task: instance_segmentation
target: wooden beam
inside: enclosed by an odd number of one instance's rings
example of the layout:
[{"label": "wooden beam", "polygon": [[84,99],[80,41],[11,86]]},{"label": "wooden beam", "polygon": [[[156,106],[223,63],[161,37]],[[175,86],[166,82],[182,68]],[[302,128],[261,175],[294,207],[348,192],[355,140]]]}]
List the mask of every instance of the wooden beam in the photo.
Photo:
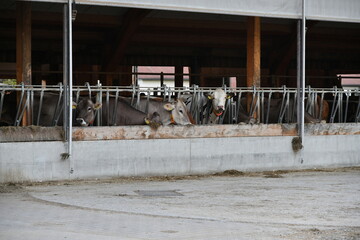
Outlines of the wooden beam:
[{"label": "wooden beam", "polygon": [[175,66],[175,87],[183,87],[184,80],[183,71],[183,67],[182,65],[179,65]]},{"label": "wooden beam", "polygon": [[31,84],[31,2],[17,2],[16,5],[17,20],[16,23],[16,58],[17,80],[17,84],[22,82],[27,85]]},{"label": "wooden beam", "polygon": [[195,84],[201,86],[201,87],[206,85],[203,84],[205,84],[201,79],[201,67],[199,63],[199,59],[195,57],[192,63],[189,67],[190,76],[189,81],[190,86],[194,85]]},{"label": "wooden beam", "polygon": [[[281,56],[280,54],[281,58],[279,65],[278,63],[275,73],[277,75],[285,75],[288,68],[292,59],[295,59],[296,55],[297,41],[297,26],[298,25],[294,24],[292,30],[293,28],[293,31],[289,38],[288,40],[287,38],[287,42],[291,42],[289,44],[284,47]],[[314,26],[319,22],[317,21],[312,21],[307,23],[307,32]]]},{"label": "wooden beam", "polygon": [[[16,76],[18,84],[23,83],[26,85],[32,85],[32,78],[31,55],[31,2],[16,2]],[[32,123],[31,118],[31,113],[30,109],[26,106],[26,111],[23,117],[22,122],[22,126],[31,125]],[[23,103],[19,103],[20,107]]]},{"label": "wooden beam", "polygon": [[126,48],[132,37],[136,31],[141,22],[151,10],[139,9],[130,9],[124,16],[123,20],[123,24],[117,35],[116,40],[114,44],[112,49],[113,53],[107,62],[104,69],[108,72],[112,71],[116,71],[118,67],[121,63],[125,53]]},{"label": "wooden beam", "polygon": [[260,87],[260,79],[261,69],[260,58],[261,54],[260,37],[260,17],[248,17],[247,30],[247,86],[249,87],[253,86]]},{"label": "wooden beam", "polygon": [[[260,17],[248,17],[247,24],[247,87],[251,87],[253,86],[260,87],[261,83],[260,74],[261,76],[261,65],[260,61],[261,57],[260,25]],[[251,106],[251,100],[253,97],[251,93],[247,95],[247,111],[250,112]],[[258,117],[259,112],[254,114],[254,118]]]}]

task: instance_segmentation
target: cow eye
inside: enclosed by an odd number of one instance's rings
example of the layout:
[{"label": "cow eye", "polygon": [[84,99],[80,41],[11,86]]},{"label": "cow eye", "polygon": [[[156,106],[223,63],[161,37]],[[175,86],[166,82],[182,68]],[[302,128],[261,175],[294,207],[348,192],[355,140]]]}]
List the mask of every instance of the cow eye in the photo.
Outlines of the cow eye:
[{"label": "cow eye", "polygon": [[183,112],[180,108],[179,112],[182,114],[183,114]]},{"label": "cow eye", "polygon": [[89,106],[87,110],[90,111],[93,109],[90,107]]}]

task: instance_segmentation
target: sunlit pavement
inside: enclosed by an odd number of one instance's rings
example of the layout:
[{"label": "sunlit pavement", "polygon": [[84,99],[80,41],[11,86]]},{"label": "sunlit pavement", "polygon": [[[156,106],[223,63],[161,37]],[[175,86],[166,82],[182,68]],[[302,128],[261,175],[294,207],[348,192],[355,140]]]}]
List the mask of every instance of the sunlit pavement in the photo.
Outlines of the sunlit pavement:
[{"label": "sunlit pavement", "polygon": [[84,181],[49,183],[19,186],[2,186],[0,196],[0,239],[25,239],[29,240],[48,239],[202,239],[360,239],[360,168],[332,170],[285,173],[287,172],[227,175],[202,177],[125,179]]}]

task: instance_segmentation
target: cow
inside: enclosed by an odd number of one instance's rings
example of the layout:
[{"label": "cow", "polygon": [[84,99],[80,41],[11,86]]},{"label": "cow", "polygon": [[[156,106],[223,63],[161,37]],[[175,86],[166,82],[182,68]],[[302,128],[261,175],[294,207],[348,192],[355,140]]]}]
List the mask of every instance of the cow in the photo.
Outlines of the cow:
[{"label": "cow", "polygon": [[[271,99],[269,107],[269,99],[264,99],[264,107],[263,105],[264,112],[262,113],[264,117],[264,123],[273,123],[292,122],[296,122],[296,115],[297,117],[296,107],[294,99],[290,98],[288,104],[289,107],[284,111],[281,106],[283,105],[283,99]],[[320,107],[321,99],[318,95],[317,104],[314,104],[314,115],[309,111],[305,111],[304,115],[304,119],[305,123],[319,123],[328,119],[329,113],[329,105],[327,101],[323,99],[322,106],[322,111],[320,115]],[[238,123],[250,123],[259,122],[260,117],[256,120],[245,110],[247,107],[247,97],[242,97],[240,103],[238,115]],[[318,117],[321,115],[321,118]]]},{"label": "cow", "polygon": [[225,110],[226,101],[234,96],[234,94],[232,93],[228,93],[227,95],[223,89],[219,88],[218,87],[215,91],[210,94],[207,95],[207,99],[208,98],[210,102],[210,106],[207,111],[209,112],[207,113],[209,117],[203,119],[203,123],[214,124],[218,124],[220,123],[220,119],[222,116]]},{"label": "cow", "polygon": [[63,125],[63,117],[62,113],[63,111],[62,98],[59,99],[59,94],[52,92],[43,92],[42,94],[39,92],[34,92],[33,98],[32,102],[28,101],[31,99],[25,93],[23,96],[22,101],[19,105],[17,102],[17,92],[13,91],[9,91],[5,96],[3,106],[1,107],[2,111],[0,121],[0,125],[18,125],[21,120],[22,115],[20,113],[25,114],[25,110],[26,106],[33,106],[32,110],[30,109],[32,120],[32,125],[48,126]]},{"label": "cow", "polygon": [[0,126],[13,126],[15,121],[16,113],[16,107],[17,103],[16,94],[14,91],[2,91],[0,94]]},{"label": "cow", "polygon": [[[47,126],[62,125],[62,123],[61,98],[59,104],[60,102],[59,108],[56,108],[60,94],[48,92],[43,93],[42,101],[40,106],[40,92],[35,92],[33,98],[33,102],[30,102],[30,95],[25,94],[21,97],[17,99],[17,91],[7,91],[4,96],[2,106],[0,106],[1,111],[0,118],[0,126],[17,126],[21,121],[22,116],[26,113],[27,106],[33,106],[33,109],[31,110],[32,122],[33,125]],[[21,103],[17,103],[19,99],[23,99]],[[40,107],[41,107],[40,114],[39,111]]]},{"label": "cow", "polygon": [[218,124],[223,121],[219,121],[223,118],[223,113],[225,112],[225,108],[227,100],[233,97],[235,95],[232,93],[226,94],[224,90],[220,88],[218,88],[211,93],[203,93],[199,92],[194,95],[182,95],[181,97],[184,101],[186,105],[189,112],[191,112],[192,116],[198,123],[205,124]]},{"label": "cow", "polygon": [[[130,125],[145,125],[147,124],[154,128],[156,128],[161,125],[162,125],[159,114],[156,111],[149,115],[136,109],[132,107],[126,102],[120,99],[116,102],[114,98],[109,98],[109,107],[102,108],[102,124],[105,125],[117,126]],[[78,104],[73,104],[76,108],[76,121],[77,125],[84,126],[88,126],[93,124],[95,117],[96,111],[102,107],[102,104],[97,102],[95,104],[90,98],[85,98],[80,100]]]},{"label": "cow", "polygon": [[[297,114],[297,108],[296,101],[290,97],[288,105],[289,107],[285,113],[281,112],[282,99],[272,99],[270,103],[270,109],[268,115],[268,123],[291,122],[296,122]],[[308,110],[304,112],[304,123],[315,123],[326,122],[329,116],[329,103],[325,100],[322,101],[322,106],[321,115],[320,112],[321,99],[318,95],[318,100],[314,106],[314,110],[312,111]],[[268,109],[268,99],[264,104],[264,109]],[[306,106],[307,101],[306,99],[305,104]]]},{"label": "cow", "polygon": [[[189,113],[183,100],[179,99],[169,102],[164,101],[158,98],[152,99],[140,98],[138,102],[136,107],[138,110],[152,114],[156,111],[160,116],[160,120],[164,126],[172,124],[177,125],[189,125],[194,124],[192,117]],[[122,98],[130,104],[131,100],[127,98]]]},{"label": "cow", "polygon": [[[59,94],[55,93],[47,93],[43,95],[41,106],[40,105],[40,97],[35,95],[34,102],[34,112],[33,110],[34,123],[43,126],[52,126],[56,125],[61,126],[63,125],[63,99],[59,98]],[[113,111],[109,111],[110,119],[114,121],[108,121],[109,118],[103,117],[103,125],[149,125],[156,128],[161,124],[157,119],[158,119],[157,113],[152,116],[149,116],[133,108],[128,104],[124,102],[118,101],[115,118],[113,118]],[[96,111],[100,109],[102,105],[98,103],[94,103],[90,98],[82,98],[77,104],[73,101],[72,106],[74,110],[74,121],[73,125],[78,126],[87,126],[92,125],[95,119]],[[110,99],[110,106],[115,106],[114,99]],[[103,112],[103,116],[108,116],[106,109]],[[39,116],[39,121],[36,120]],[[114,107],[110,108],[114,110]]]}]

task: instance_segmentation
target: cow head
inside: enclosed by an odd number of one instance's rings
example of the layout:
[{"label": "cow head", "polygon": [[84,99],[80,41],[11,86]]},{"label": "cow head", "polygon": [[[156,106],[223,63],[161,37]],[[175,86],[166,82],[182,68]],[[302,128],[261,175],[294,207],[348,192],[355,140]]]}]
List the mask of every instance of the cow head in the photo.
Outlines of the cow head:
[{"label": "cow head", "polygon": [[179,125],[187,125],[192,124],[193,120],[192,122],[190,115],[188,114],[186,106],[182,100],[179,99],[173,103],[166,103],[163,108],[171,113],[171,123]]},{"label": "cow head", "polygon": [[156,129],[160,126],[162,125],[162,124],[159,113],[158,112],[154,112],[154,113],[144,119],[146,124],[150,126],[151,128]]},{"label": "cow head", "polygon": [[95,111],[101,108],[101,103],[94,103],[89,99],[83,99],[77,104],[73,102],[73,108],[77,109],[76,110],[76,125],[83,126],[87,126],[93,123],[95,118]]},{"label": "cow head", "polygon": [[214,92],[208,95],[207,94],[208,99],[212,101],[212,105],[213,111],[217,116],[219,116],[224,112],[226,100],[231,98],[235,95],[232,93],[226,94],[225,91],[220,88],[217,88]]}]

